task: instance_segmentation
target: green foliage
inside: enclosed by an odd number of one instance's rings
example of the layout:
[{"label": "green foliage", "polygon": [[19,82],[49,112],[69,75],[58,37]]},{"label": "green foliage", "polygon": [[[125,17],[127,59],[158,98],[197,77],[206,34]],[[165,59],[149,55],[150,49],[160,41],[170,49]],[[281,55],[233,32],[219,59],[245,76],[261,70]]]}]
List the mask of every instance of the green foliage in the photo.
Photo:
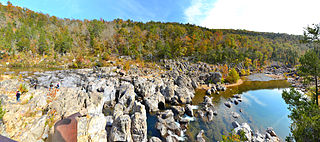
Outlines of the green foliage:
[{"label": "green foliage", "polygon": [[[48,55],[43,64],[61,62],[60,58],[69,58],[65,56],[78,56],[73,54],[81,53],[84,56],[98,57],[96,55],[107,55],[102,53],[121,55],[128,55],[132,57],[155,61],[165,58],[172,58],[191,57],[196,61],[201,61],[211,63],[220,63],[224,64],[233,63],[244,63],[246,68],[263,66],[266,61],[280,61],[296,65],[298,57],[306,50],[306,46],[300,44],[301,36],[271,33],[254,32],[243,30],[232,30],[210,29],[188,24],[171,23],[153,22],[153,21],[145,23],[128,20],[116,19],[112,21],[96,20],[87,20],[61,19],[54,16],[50,16],[32,11],[28,9],[12,5],[0,5],[0,21],[1,25],[0,32],[0,50],[5,50],[10,59],[14,59],[16,55],[21,55],[26,53],[30,53],[23,60],[31,61],[44,55]],[[83,63],[78,63],[68,66],[83,67]],[[20,63],[20,60],[12,60]],[[34,64],[39,64],[36,60]],[[62,65],[67,63],[61,63]]]},{"label": "green foliage", "polygon": [[288,108],[291,112],[292,113],[288,116],[292,121],[290,128],[295,141],[306,141],[311,142],[320,140],[320,111],[319,106],[312,101],[308,100],[307,98],[297,91],[291,87],[290,91],[285,91],[282,93],[282,97],[289,106]]},{"label": "green foliage", "polygon": [[230,133],[227,135],[222,135],[222,142],[238,142],[247,141],[247,139],[245,135],[245,132],[242,130],[240,130],[240,135],[235,134],[231,133]]},{"label": "green foliage", "polygon": [[0,120],[2,120],[5,113],[5,111],[2,107],[2,101],[0,99]]},{"label": "green foliage", "polygon": [[227,82],[232,83],[236,83],[240,78],[240,77],[237,71],[233,68],[232,68],[230,72],[229,72],[227,77],[226,80]]},{"label": "green foliage", "polygon": [[247,75],[247,73],[245,69],[241,69],[241,76],[243,76]]},{"label": "green foliage", "polygon": [[28,91],[28,89],[26,85],[24,84],[20,84],[19,86],[19,90],[21,93],[22,94],[29,92]]}]

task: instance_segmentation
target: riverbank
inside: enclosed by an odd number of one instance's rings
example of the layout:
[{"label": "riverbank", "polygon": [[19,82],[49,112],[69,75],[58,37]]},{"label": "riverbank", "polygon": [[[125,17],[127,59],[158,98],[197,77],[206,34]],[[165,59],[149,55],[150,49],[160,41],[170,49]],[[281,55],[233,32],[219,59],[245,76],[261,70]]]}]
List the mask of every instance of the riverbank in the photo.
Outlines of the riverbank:
[{"label": "riverbank", "polygon": [[[203,63],[198,63],[194,64],[186,61],[166,60],[162,60],[159,65],[154,65],[153,68],[139,67],[135,64],[130,64],[129,68],[123,65],[89,69],[79,69],[24,73],[30,75],[23,78],[7,78],[0,82],[0,98],[2,101],[2,105],[6,112],[3,117],[0,127],[1,134],[18,141],[53,141],[58,137],[55,133],[63,133],[66,131],[60,130],[53,126],[76,114],[77,125],[78,129],[77,136],[80,141],[96,140],[123,141],[130,140],[134,141],[161,140],[159,139],[177,141],[185,135],[182,133],[188,129],[188,125],[191,120],[184,116],[194,117],[192,102],[195,95],[195,89],[201,86],[206,86],[215,87],[212,92],[217,93],[221,93],[226,90],[226,86],[220,85],[222,75],[217,67]],[[160,135],[155,137],[147,134],[147,114],[156,114],[157,121],[155,126]],[[22,83],[29,90],[21,96],[21,102],[16,102],[14,93]],[[50,83],[55,84],[60,82],[60,91],[49,89]],[[73,127],[68,125],[63,127],[71,129]],[[240,85],[242,81],[235,83],[235,85]]]}]

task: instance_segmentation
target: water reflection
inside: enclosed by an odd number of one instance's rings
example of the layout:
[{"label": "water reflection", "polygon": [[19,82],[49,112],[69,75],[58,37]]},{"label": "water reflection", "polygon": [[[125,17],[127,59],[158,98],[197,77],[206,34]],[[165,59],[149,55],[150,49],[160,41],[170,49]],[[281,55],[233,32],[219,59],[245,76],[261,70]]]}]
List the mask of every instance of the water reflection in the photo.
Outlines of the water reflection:
[{"label": "water reflection", "polygon": [[[281,94],[284,88],[288,88],[290,84],[286,81],[282,80],[275,80],[271,81],[246,81],[241,85],[228,88],[227,90],[219,95],[212,95],[214,104],[219,115],[215,116],[213,121],[209,122],[198,119],[195,121],[190,123],[188,131],[186,132],[189,137],[191,141],[195,140],[195,137],[202,128],[205,132],[206,139],[209,141],[216,141],[221,140],[221,135],[226,134],[233,128],[231,124],[235,120],[241,123],[246,122],[252,127],[253,131],[258,130],[263,133],[267,127],[273,127],[275,131],[280,137],[282,140],[288,135],[290,131],[289,129],[290,121],[287,116],[290,112],[287,110],[287,106],[281,96]],[[242,94],[242,102],[237,105],[233,104],[231,108],[225,107],[224,102],[235,94]],[[205,90],[196,90],[196,96],[193,101],[193,104],[199,104],[203,102],[203,98],[205,95]],[[232,115],[234,112],[239,114],[241,116],[238,118],[233,118]],[[239,111],[241,108],[242,112]]]}]

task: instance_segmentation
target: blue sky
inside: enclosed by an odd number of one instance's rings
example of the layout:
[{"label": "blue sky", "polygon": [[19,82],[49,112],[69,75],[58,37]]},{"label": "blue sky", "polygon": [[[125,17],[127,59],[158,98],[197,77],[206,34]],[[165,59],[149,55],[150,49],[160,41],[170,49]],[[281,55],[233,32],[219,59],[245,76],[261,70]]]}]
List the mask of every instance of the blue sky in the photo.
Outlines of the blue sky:
[{"label": "blue sky", "polygon": [[[218,29],[244,29],[253,31],[298,34],[303,34],[303,27],[316,23],[320,23],[320,8],[317,7],[320,5],[320,0],[10,0],[15,5],[28,8],[35,11],[63,18],[82,19],[98,19],[102,18],[108,21],[118,18],[144,22],[151,21],[189,23],[198,25],[209,28]],[[0,0],[1,4],[6,4],[8,0]]]},{"label": "blue sky", "polygon": [[[184,11],[192,2],[185,0],[12,0],[9,2],[19,6],[28,8],[35,11],[40,12],[46,13],[62,18],[87,19],[98,19],[102,18],[109,21],[118,18],[125,19],[131,19],[135,21],[141,21],[146,22],[151,20],[155,21],[172,22],[186,22],[185,18]],[[8,0],[0,0],[2,4],[6,4]]]}]

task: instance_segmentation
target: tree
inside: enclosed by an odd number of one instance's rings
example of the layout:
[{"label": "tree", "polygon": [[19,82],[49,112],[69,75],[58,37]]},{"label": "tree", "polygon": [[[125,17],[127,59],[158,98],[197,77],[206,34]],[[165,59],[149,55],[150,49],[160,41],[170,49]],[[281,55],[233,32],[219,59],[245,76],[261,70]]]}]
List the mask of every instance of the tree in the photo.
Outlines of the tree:
[{"label": "tree", "polygon": [[314,50],[309,50],[311,51],[307,51],[300,59],[301,66],[299,68],[299,72],[300,70],[301,74],[307,77],[310,76],[312,76],[315,82],[316,86],[315,85],[316,91],[314,95],[314,99],[316,100],[316,104],[318,104],[319,106],[318,99],[318,77],[320,73],[320,61],[319,57]]},{"label": "tree", "polygon": [[304,38],[302,41],[303,43],[307,43],[314,49],[312,49],[309,51],[303,56],[302,56],[300,60],[301,66],[299,69],[303,75],[307,76],[311,76],[314,78],[316,91],[315,94],[315,96],[316,104],[319,105],[318,98],[318,78],[320,71],[319,47],[320,39],[320,25],[316,24],[313,24],[313,27],[306,27],[304,33]]},{"label": "tree", "polygon": [[236,83],[240,78],[238,73],[233,67],[232,69],[228,74],[227,78],[225,79],[230,83]]},{"label": "tree", "polygon": [[292,112],[290,113],[289,117],[292,121],[290,128],[295,141],[300,142],[300,141],[309,142],[315,142],[320,140],[320,110],[318,106],[312,101],[308,100],[308,98],[300,93],[296,90],[293,88],[289,90],[291,91],[285,91],[282,93],[282,97],[289,106],[288,105],[288,109]]}]

